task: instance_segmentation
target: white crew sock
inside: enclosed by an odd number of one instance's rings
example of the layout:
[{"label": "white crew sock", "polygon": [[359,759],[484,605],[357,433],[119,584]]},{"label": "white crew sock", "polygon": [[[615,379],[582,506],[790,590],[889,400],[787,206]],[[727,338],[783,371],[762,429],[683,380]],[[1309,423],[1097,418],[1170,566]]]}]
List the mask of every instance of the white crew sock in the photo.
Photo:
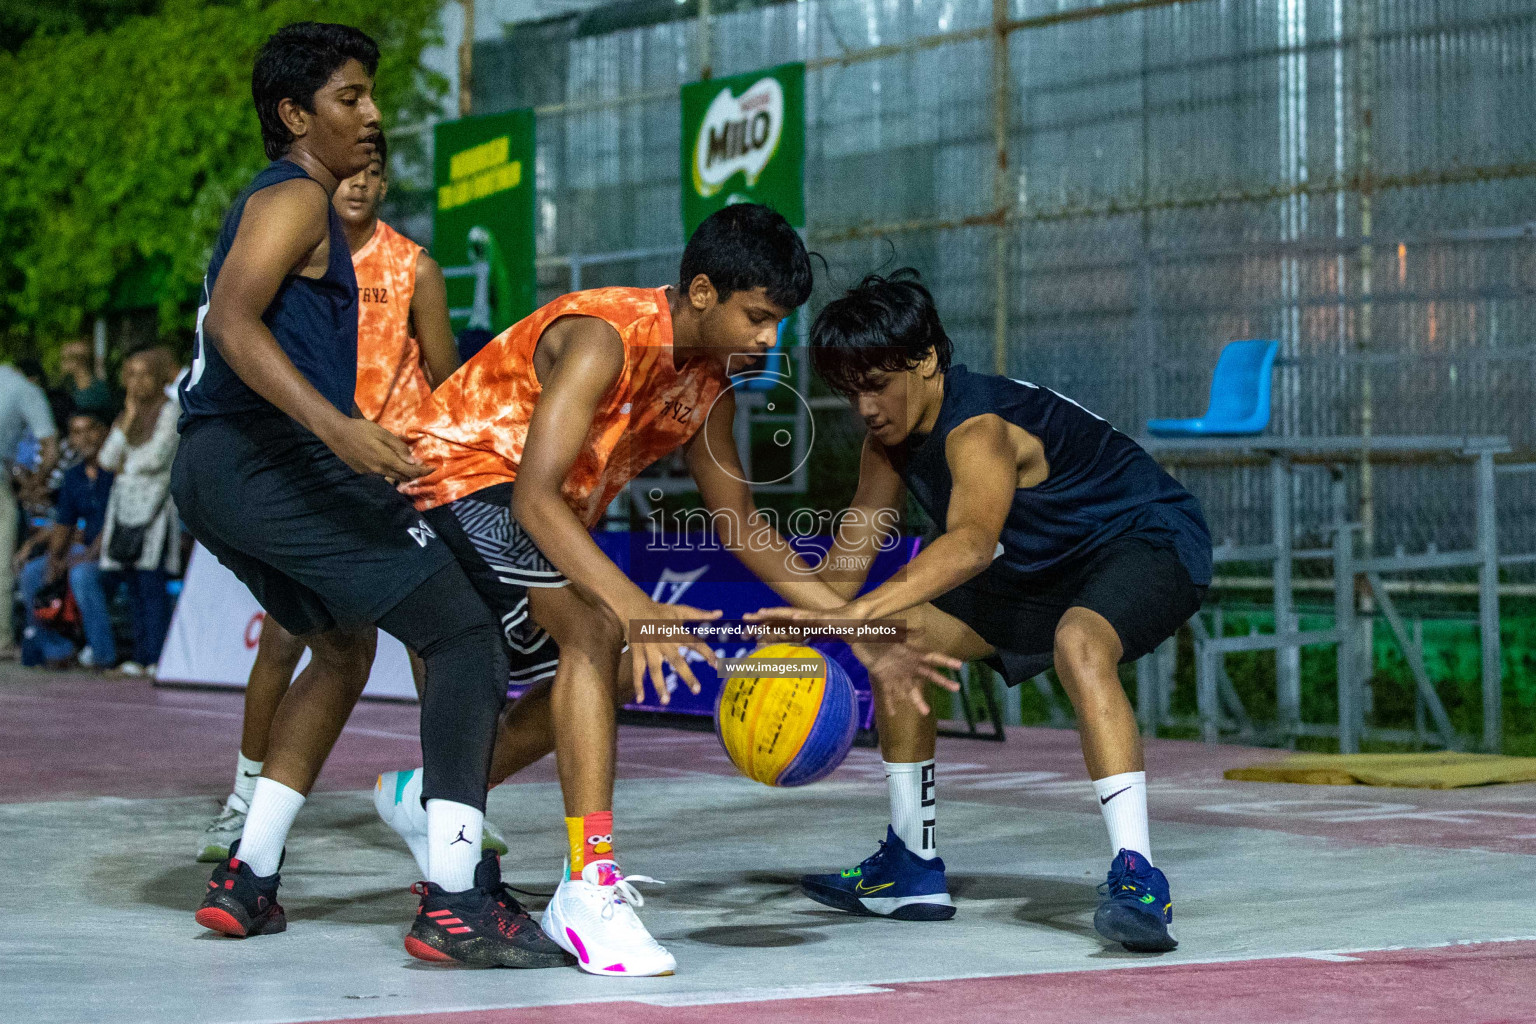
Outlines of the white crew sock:
[{"label": "white crew sock", "polygon": [[1108,830],[1112,857],[1124,849],[1140,853],[1145,857],[1149,865],[1153,863],[1150,850],[1145,771],[1118,774],[1093,781],[1093,785]]},{"label": "white crew sock", "polygon": [[935,760],[930,759],[922,762],[906,763],[883,762],[889,793],[892,829],[912,853],[923,859],[937,858],[936,826]]},{"label": "white crew sock", "polygon": [[257,781],[262,772],[264,762],[249,759],[242,753],[237,754],[237,769],[233,791],[246,805],[250,804],[255,790]]},{"label": "white crew sock", "polygon": [[268,876],[278,871],[286,838],[296,815],[307,797],[290,788],[269,778],[257,778],[237,855],[239,859],[249,864],[253,872],[260,877]]},{"label": "white crew sock", "polygon": [[461,892],[474,887],[474,872],[481,858],[481,845],[484,819],[483,812],[468,805],[441,799],[427,799],[426,804],[428,839],[428,881],[435,883],[447,892]]}]

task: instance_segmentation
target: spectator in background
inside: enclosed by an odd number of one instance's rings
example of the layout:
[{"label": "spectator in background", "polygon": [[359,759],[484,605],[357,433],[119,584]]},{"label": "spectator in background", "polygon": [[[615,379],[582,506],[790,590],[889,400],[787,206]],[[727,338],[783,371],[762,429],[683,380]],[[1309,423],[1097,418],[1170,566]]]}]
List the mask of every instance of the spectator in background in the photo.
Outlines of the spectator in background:
[{"label": "spectator in background", "polygon": [[[15,488],[36,490],[38,480],[46,481],[58,460],[59,453],[57,432],[47,399],[39,383],[30,381],[16,365],[0,363],[0,458],[6,463],[0,476],[0,659],[7,660],[16,658],[12,595],[15,584],[13,564],[19,519]],[[29,432],[38,443],[38,465],[31,469],[17,469],[17,452],[21,441]]]},{"label": "spectator in background", "polygon": [[42,657],[50,663],[64,661],[75,652],[72,643],[38,623],[32,613],[36,595],[66,576],[80,614],[86,645],[79,653],[80,663],[87,667],[111,667],[116,662],[116,646],[99,564],[102,534],[114,475],[100,468],[97,457],[110,430],[106,418],[94,412],[82,412],[69,418],[68,441],[81,460],[64,473],[57,505],[56,521],[50,530],[37,535],[48,548],[45,557],[28,558],[37,541],[29,542],[17,558],[25,563],[19,570],[21,596]]},{"label": "spectator in background", "polygon": [[116,410],[116,401],[109,384],[105,378],[96,374],[93,363],[91,343],[78,339],[62,344],[60,351],[61,391],[70,404],[70,412],[93,412],[110,422]]},{"label": "spectator in background", "polygon": [[129,582],[133,610],[134,649],[132,658],[120,667],[129,674],[152,674],[164,642],[171,608],[165,582],[182,567],[177,513],[169,491],[170,473],[179,438],[177,427],[179,408],[164,390],[176,371],[175,359],[166,349],[145,349],[130,355],[121,368],[125,405],[99,455],[101,467],[116,474],[110,495],[102,541],[101,568],[124,573]]}]

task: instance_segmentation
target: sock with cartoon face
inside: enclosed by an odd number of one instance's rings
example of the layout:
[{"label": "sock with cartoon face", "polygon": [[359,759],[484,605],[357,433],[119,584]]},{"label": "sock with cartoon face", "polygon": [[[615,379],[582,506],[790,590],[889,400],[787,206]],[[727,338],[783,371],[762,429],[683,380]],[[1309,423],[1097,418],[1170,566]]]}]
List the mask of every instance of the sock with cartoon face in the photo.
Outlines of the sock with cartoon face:
[{"label": "sock with cartoon face", "polygon": [[613,815],[610,810],[565,818],[570,850],[570,878],[579,880],[586,865],[601,861],[616,862],[613,838]]}]

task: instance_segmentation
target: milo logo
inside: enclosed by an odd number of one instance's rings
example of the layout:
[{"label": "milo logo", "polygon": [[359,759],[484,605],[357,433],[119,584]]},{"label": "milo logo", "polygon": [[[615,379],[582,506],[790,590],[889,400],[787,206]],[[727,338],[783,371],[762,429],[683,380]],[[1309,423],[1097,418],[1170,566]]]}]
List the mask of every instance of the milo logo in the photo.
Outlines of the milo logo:
[{"label": "milo logo", "polygon": [[782,86],[776,78],[765,77],[755,82],[738,98],[727,88],[722,89],[708,106],[693,147],[692,173],[693,185],[698,195],[705,198],[715,195],[734,174],[744,171],[747,187],[753,186],[775,153],[784,129],[784,96]]}]

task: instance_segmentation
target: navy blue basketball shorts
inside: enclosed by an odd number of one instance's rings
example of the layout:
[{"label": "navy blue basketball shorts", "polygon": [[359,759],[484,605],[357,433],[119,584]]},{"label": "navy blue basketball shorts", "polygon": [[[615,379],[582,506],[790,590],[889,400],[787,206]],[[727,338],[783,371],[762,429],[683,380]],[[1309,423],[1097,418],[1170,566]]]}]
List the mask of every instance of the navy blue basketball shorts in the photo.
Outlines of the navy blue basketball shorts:
[{"label": "navy blue basketball shorts", "polygon": [[477,593],[500,622],[510,664],[510,685],[523,686],[554,677],[559,655],[558,645],[531,617],[528,605],[529,588],[558,588],[570,583],[546,558],[511,514],[512,482],[491,486],[426,512],[424,516],[455,556]]},{"label": "navy blue basketball shorts", "polygon": [[184,429],[172,470],[171,489],[178,511],[192,534],[249,588],[263,608],[289,632],[301,637],[339,626],[358,626],[376,622],[427,579],[454,561],[454,555],[407,499],[381,477],[355,473],[311,432],[280,412],[195,419]]},{"label": "navy blue basketball shorts", "polygon": [[1114,628],[1123,646],[1122,663],[1132,662],[1156,649],[1200,608],[1207,588],[1195,584],[1171,547],[1139,536],[1129,535],[1114,540],[1069,566],[1025,578],[988,570],[931,602],[934,606],[965,623],[997,651],[987,661],[1011,687],[1052,667],[1056,627],[1069,608],[1082,606],[1102,616]]}]

